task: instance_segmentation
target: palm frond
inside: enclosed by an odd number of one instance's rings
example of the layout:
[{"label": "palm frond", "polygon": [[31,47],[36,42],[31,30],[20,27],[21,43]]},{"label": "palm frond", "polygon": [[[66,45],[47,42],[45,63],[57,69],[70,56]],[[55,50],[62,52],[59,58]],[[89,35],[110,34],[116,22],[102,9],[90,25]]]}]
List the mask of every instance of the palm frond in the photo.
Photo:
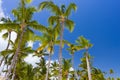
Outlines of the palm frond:
[{"label": "palm frond", "polygon": [[66,19],[65,22],[65,27],[66,27],[72,32],[74,28],[74,22],[72,20]]},{"label": "palm frond", "polygon": [[1,36],[5,39],[9,38],[8,37],[8,32],[5,33]]},{"label": "palm frond", "polygon": [[77,9],[77,8],[76,4],[72,3],[68,6],[68,7],[65,13],[65,17],[66,15],[68,17],[73,9],[75,12]]},{"label": "palm frond", "polygon": [[51,1],[45,1],[39,4],[39,9],[40,11],[44,9],[52,10],[50,11],[52,12],[56,15],[58,15],[62,14],[58,6],[56,5]]},{"label": "palm frond", "polygon": [[37,52],[39,52],[43,50],[47,44],[42,44],[37,50]]},{"label": "palm frond", "polygon": [[47,28],[46,27],[42,25],[37,23],[36,21],[32,21],[32,22],[27,23],[29,27],[30,26],[32,28],[41,32],[46,32],[47,30]]},{"label": "palm frond", "polygon": [[48,20],[48,22],[50,25],[54,25],[55,23],[59,23],[59,16],[50,16]]},{"label": "palm frond", "polygon": [[1,51],[1,55],[5,56],[9,54],[11,54],[15,52],[15,50],[7,49],[9,50],[5,50]]},{"label": "palm frond", "polygon": [[58,23],[57,23],[54,28],[53,31],[54,39],[56,40],[60,34],[61,30],[60,28],[60,24]]},{"label": "palm frond", "polygon": [[89,41],[90,40],[88,40],[82,36],[80,36],[76,41],[81,47],[85,48],[89,48],[93,46]]},{"label": "palm frond", "polygon": [[30,4],[32,1],[33,0],[25,0],[26,3]]},{"label": "palm frond", "polygon": [[[66,43],[67,45],[67,41],[66,40],[62,40],[62,46],[63,48]],[[55,44],[59,45],[60,44],[60,40],[56,40],[55,43]]]},{"label": "palm frond", "polygon": [[16,31],[20,28],[19,24],[11,23],[2,23],[4,24],[0,24],[0,31],[4,29],[9,30]]}]

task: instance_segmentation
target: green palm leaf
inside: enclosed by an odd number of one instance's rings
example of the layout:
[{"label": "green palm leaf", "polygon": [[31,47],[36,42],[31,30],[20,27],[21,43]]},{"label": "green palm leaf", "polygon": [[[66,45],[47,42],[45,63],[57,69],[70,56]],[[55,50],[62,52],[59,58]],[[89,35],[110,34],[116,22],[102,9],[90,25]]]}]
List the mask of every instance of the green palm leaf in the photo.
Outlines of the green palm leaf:
[{"label": "green palm leaf", "polygon": [[58,6],[56,5],[51,1],[45,1],[39,4],[39,9],[40,11],[44,9],[48,9],[52,11],[55,15],[61,15],[62,14]]},{"label": "green palm leaf", "polygon": [[48,21],[50,25],[54,25],[55,23],[59,23],[59,16],[50,16],[48,20]]},{"label": "green palm leaf", "polygon": [[66,18],[65,23],[66,28],[67,28],[72,32],[74,28],[74,22],[71,20],[67,19]]},{"label": "green palm leaf", "polygon": [[26,24],[29,24],[27,25],[34,29],[42,32],[46,32],[47,30],[47,28],[46,27],[42,25],[37,23],[36,21],[33,21]]},{"label": "green palm leaf", "polygon": [[20,28],[19,24],[11,23],[3,23],[5,24],[0,24],[0,31],[5,29],[8,30],[16,31]]},{"label": "green palm leaf", "polygon": [[5,33],[1,36],[5,39],[9,38],[8,37],[8,32]]},{"label": "green palm leaf", "polygon": [[72,3],[68,6],[68,7],[65,13],[65,17],[66,15],[68,17],[73,9],[75,12],[77,9],[77,8],[76,4]]}]

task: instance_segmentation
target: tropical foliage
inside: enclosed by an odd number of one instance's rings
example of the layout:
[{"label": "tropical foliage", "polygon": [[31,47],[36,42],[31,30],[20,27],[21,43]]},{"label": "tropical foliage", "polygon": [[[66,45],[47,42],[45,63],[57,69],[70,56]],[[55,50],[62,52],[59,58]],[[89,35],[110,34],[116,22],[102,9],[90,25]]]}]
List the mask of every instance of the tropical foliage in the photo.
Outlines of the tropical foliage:
[{"label": "tropical foliage", "polygon": [[[107,74],[113,76],[111,75],[115,73],[114,72],[111,68],[109,72],[109,73],[104,72],[101,70],[97,68],[92,65],[93,61],[93,57],[89,54],[89,49],[93,47],[92,43],[83,36],[79,36],[75,43],[72,43],[68,41],[63,38],[64,28],[68,29],[72,32],[74,28],[74,23],[69,17],[72,12],[72,10],[76,11],[77,7],[75,3],[70,3],[67,8],[66,5],[57,6],[54,2],[50,1],[44,1],[39,4],[38,8],[37,10],[34,6],[30,6],[31,1],[33,0],[20,0],[20,3],[18,7],[12,10],[13,16],[14,16],[14,20],[8,19],[10,18],[2,18],[1,21],[3,22],[0,26],[0,31],[5,30],[7,31],[1,36],[5,39],[9,41],[5,49],[0,52],[0,68],[1,70],[0,75],[4,77],[5,80],[120,80],[120,78],[108,77],[106,77]],[[46,9],[50,10],[53,14],[48,19],[48,27],[44,26],[37,21],[38,20],[33,20],[33,16],[35,12],[42,11],[44,11],[42,10]],[[30,55],[36,56],[39,58],[39,62],[36,63],[36,66],[30,64],[25,61],[25,58]],[[29,41],[36,42],[38,40],[41,45],[35,49],[32,49],[34,48],[27,46]],[[78,54],[84,56],[81,58],[82,57],[79,58],[81,63],[78,66],[74,63],[76,62],[74,59],[77,51]],[[62,57],[62,51],[63,47],[67,52],[68,50],[68,56],[70,53],[71,57],[71,58],[67,59]],[[11,33],[14,32],[17,34],[15,41],[11,41]],[[58,59],[53,61],[52,56],[56,55],[58,53]],[[56,52],[58,50],[54,49],[59,45],[59,52]],[[40,32],[40,34],[35,34],[36,30]],[[84,54],[82,55],[81,50]]]}]

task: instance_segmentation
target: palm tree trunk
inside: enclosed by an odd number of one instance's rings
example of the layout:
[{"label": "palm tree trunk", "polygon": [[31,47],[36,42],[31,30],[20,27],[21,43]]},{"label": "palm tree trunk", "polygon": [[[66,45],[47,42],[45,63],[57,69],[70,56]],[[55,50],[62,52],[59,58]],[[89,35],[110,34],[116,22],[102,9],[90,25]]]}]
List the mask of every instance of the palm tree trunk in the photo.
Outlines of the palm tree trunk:
[{"label": "palm tree trunk", "polygon": [[61,29],[60,38],[60,42],[59,55],[59,80],[62,80],[62,44],[63,38],[64,26],[64,22],[62,22],[61,25]]},{"label": "palm tree trunk", "polygon": [[13,70],[13,73],[12,80],[16,79],[15,78],[16,66],[16,64]]},{"label": "palm tree trunk", "polygon": [[[14,54],[13,59],[11,63],[10,67],[8,71],[6,80],[10,80],[10,76],[12,71],[12,69],[14,69],[18,58],[19,50],[20,52],[20,47],[24,33],[25,29],[26,28],[22,26],[23,29],[22,30],[18,44],[18,46],[16,50],[15,55]],[[14,71],[13,70],[13,72],[14,72]]]},{"label": "palm tree trunk", "polygon": [[48,64],[47,71],[46,75],[45,80],[48,80],[48,76],[49,72],[50,69],[49,69],[51,61],[51,53],[49,53],[49,57],[48,62],[49,60]]},{"label": "palm tree trunk", "polygon": [[91,80],[92,80],[91,73],[90,64],[88,56],[88,50],[86,48],[86,60],[88,73],[88,79]]},{"label": "palm tree trunk", "polygon": [[74,52],[72,55],[72,66],[74,70]]}]

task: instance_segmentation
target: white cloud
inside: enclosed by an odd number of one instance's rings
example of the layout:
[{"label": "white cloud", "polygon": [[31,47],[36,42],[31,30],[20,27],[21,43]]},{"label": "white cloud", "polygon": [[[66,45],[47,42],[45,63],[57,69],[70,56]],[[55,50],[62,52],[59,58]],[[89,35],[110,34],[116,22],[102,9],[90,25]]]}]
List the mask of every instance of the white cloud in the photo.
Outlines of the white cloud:
[{"label": "white cloud", "polygon": [[28,41],[28,42],[27,46],[30,47],[34,48],[33,47],[33,41]]},{"label": "white cloud", "polygon": [[33,54],[29,54],[28,57],[27,56],[24,60],[28,63],[33,65],[34,67],[38,65],[35,64],[40,61],[40,58],[36,56],[33,56]]},{"label": "white cloud", "polygon": [[74,71],[74,68],[72,67],[68,70],[70,71]]}]

